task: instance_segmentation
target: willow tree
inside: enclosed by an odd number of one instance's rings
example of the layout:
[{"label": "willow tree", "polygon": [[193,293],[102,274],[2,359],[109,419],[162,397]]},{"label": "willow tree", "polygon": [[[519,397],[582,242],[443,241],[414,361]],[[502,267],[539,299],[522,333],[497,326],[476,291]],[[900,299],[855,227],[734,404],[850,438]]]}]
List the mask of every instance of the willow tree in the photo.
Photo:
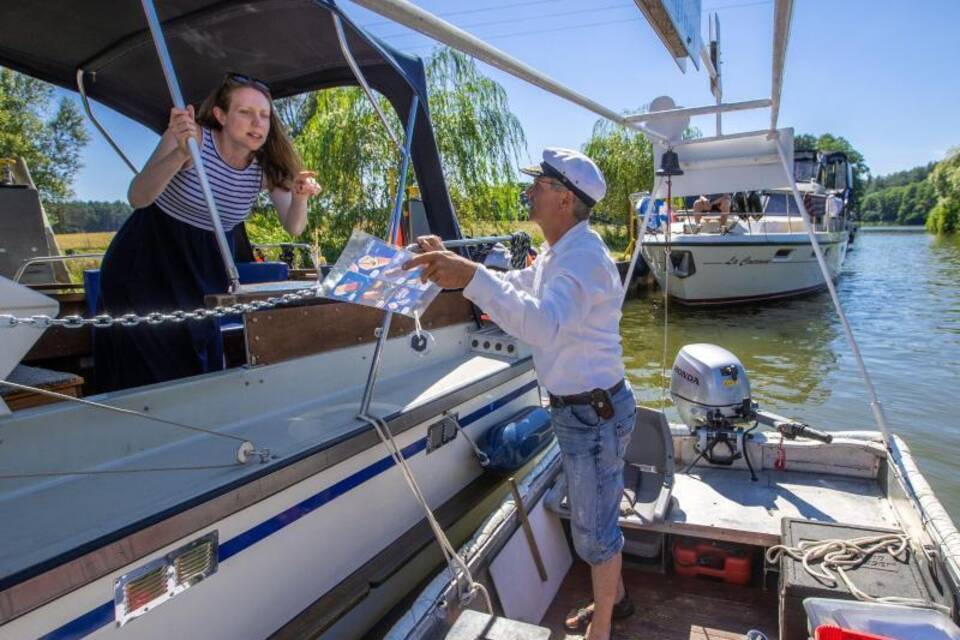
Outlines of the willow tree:
[{"label": "willow tree", "polygon": [[427,61],[428,92],[431,115],[435,130],[443,168],[451,198],[460,221],[467,229],[486,222],[516,220],[519,213],[518,199],[520,188],[516,181],[518,159],[526,147],[526,139],[519,121],[510,111],[506,93],[500,85],[480,72],[470,57],[448,48],[438,48]]},{"label": "willow tree", "polygon": [[603,235],[609,246],[614,249],[626,249],[628,240],[627,225],[632,224],[634,216],[629,196],[639,191],[649,191],[653,185],[653,153],[651,143],[643,134],[601,118],[594,126],[591,137],[583,147],[583,152],[595,161],[605,177],[607,188],[606,196],[594,207],[598,219],[612,222],[619,226],[605,228]]},{"label": "willow tree", "polygon": [[[395,196],[400,160],[399,153],[365,94],[357,87],[344,87],[319,91],[278,106],[288,128],[296,133],[294,141],[306,167],[315,171],[323,193],[310,204],[306,240],[317,238],[327,259],[336,258],[353,229],[358,228],[383,236]],[[436,49],[427,61],[428,105],[450,196],[461,223],[468,229],[488,221],[514,219],[519,211],[519,187],[515,182],[517,162],[527,143],[518,119],[510,112],[505,90],[498,84],[481,73],[471,58],[446,48]],[[268,215],[253,216],[249,225],[253,240],[282,240],[283,230]],[[393,131],[402,136],[404,128],[386,98],[377,97]],[[407,186],[416,183],[411,170]]]}]

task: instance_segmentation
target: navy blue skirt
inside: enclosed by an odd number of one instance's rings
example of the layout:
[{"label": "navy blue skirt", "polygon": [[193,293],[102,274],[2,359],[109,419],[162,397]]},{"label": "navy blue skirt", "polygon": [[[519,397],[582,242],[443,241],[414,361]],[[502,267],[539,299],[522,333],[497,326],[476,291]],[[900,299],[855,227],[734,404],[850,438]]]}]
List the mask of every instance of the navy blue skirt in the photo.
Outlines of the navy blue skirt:
[{"label": "navy blue skirt", "polygon": [[[166,214],[154,204],[133,212],[113,239],[101,264],[99,310],[115,317],[127,313],[143,314],[191,309],[205,306],[205,295],[227,292],[228,281],[214,233],[179,221]],[[94,346],[97,387],[102,391],[122,389],[195,375],[223,369],[223,347],[218,325],[213,319],[131,327],[116,326],[95,331]],[[225,234],[232,251],[234,243],[232,230]]]}]

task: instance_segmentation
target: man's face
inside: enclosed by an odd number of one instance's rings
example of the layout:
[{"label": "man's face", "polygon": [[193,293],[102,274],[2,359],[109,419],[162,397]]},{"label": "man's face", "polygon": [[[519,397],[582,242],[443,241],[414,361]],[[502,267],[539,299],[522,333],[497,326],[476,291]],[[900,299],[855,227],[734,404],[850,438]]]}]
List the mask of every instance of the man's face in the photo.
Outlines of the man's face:
[{"label": "man's face", "polygon": [[551,216],[556,216],[563,205],[564,199],[568,191],[558,180],[538,175],[525,191],[530,204],[529,209],[529,220],[539,223]]}]

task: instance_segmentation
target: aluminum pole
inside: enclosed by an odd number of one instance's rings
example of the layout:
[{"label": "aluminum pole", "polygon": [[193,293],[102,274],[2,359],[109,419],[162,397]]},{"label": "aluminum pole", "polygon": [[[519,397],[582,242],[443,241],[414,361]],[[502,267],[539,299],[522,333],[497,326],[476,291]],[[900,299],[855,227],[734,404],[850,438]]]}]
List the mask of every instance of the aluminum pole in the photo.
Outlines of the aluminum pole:
[{"label": "aluminum pole", "polygon": [[[387,231],[387,241],[393,243],[400,223],[400,218],[405,190],[404,188],[412,150],[412,142],[419,102],[418,96],[414,95],[411,104],[405,136],[400,174],[397,187],[397,193],[394,208]],[[363,394],[359,415],[363,417],[367,415],[381,366],[384,347],[387,340],[392,320],[393,313],[388,310],[385,314],[379,333]]]},{"label": "aluminum pole", "polygon": [[78,69],[76,74],[78,91],[86,114],[93,124],[104,137],[108,143],[120,157],[132,172],[136,175],[140,172],[133,163],[124,153],[94,115],[90,107],[88,98],[85,90],[84,77],[85,71],[82,69]]},{"label": "aluminum pole", "polygon": [[414,5],[406,0],[352,0],[356,4],[471,56],[542,89],[587,109],[600,116],[625,127],[641,131],[647,135],[663,142],[668,142],[664,137],[648,130],[638,123],[630,123],[622,115],[560,84],[547,76],[465,31]]},{"label": "aluminum pole", "polygon": [[776,0],[774,16],[771,99],[773,103],[771,110],[771,130],[776,130],[778,120],[783,80],[783,76],[791,26],[793,6],[793,0]]},{"label": "aluminum pole", "polygon": [[642,254],[643,238],[646,232],[651,214],[656,208],[656,199],[660,184],[659,178],[654,175],[654,182],[647,210],[644,214],[641,223],[640,228],[637,233],[637,240],[631,260],[625,277],[623,295],[621,299],[621,309],[625,302],[628,292],[628,288],[631,282],[638,258]]},{"label": "aluminum pole", "polygon": [[731,103],[719,103],[698,107],[683,107],[625,116],[626,121],[634,123],[673,117],[704,115],[714,113],[729,112],[765,108],[771,106],[772,102],[770,99],[758,99],[754,100]]},{"label": "aluminum pole", "polygon": [[386,117],[374,95],[361,70],[348,46],[340,17],[337,13],[332,14],[339,45],[342,53],[350,68],[361,87],[384,126],[388,135],[394,143],[396,147],[402,151],[403,145],[389,124]]},{"label": "aluminum pole", "polygon": [[885,446],[889,449],[891,441],[890,429],[883,408],[863,359],[849,323],[841,305],[834,283],[801,195],[793,178],[792,159],[788,160],[782,142],[778,136],[775,141],[780,159],[797,205],[806,231],[810,239],[813,250],[835,307],[842,324],[845,335],[868,391],[870,399],[870,405],[876,423],[883,436]]},{"label": "aluminum pole", "polygon": [[[239,288],[239,276],[225,234],[203,163],[199,147],[195,139],[191,137],[188,141],[188,148],[193,161],[214,227],[214,232],[228,278],[230,282],[229,291],[236,292]],[[173,104],[177,109],[185,109],[185,104],[154,5],[152,0],[141,0],[148,24]]]}]

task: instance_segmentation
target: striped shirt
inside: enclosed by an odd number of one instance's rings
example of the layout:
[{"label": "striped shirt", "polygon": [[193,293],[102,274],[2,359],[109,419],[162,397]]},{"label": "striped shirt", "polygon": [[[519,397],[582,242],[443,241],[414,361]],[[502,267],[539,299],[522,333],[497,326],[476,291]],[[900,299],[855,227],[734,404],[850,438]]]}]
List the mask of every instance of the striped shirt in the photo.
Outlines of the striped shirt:
[{"label": "striped shirt", "polygon": [[[201,151],[203,163],[224,230],[229,231],[248,216],[262,188],[262,169],[255,159],[243,170],[234,169],[224,161],[217,150],[212,133],[209,129],[201,128],[203,140]],[[155,202],[165,213],[178,220],[198,228],[213,231],[212,217],[208,210],[195,167],[191,166],[176,173]]]}]

